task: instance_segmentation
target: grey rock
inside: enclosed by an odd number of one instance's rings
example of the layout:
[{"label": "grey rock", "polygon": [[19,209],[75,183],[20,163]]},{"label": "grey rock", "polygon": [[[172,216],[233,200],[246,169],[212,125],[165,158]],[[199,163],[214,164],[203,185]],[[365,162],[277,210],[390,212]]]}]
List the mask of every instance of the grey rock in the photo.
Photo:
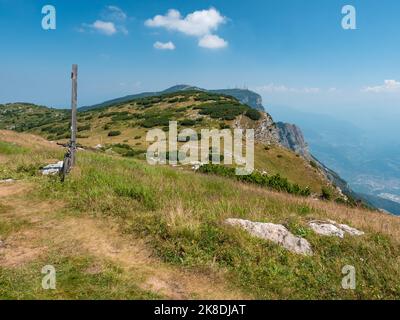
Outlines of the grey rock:
[{"label": "grey rock", "polygon": [[5,180],[0,180],[0,183],[4,183],[4,184],[8,183],[12,183],[16,181],[17,180],[11,179],[3,179]]},{"label": "grey rock", "polygon": [[279,144],[279,133],[277,128],[271,116],[267,113],[261,111],[261,119],[254,123],[250,123],[246,121],[246,117],[240,116],[236,119],[233,125],[233,129],[243,129],[241,130],[254,129],[254,137],[255,141],[267,145],[275,144]]},{"label": "grey rock", "polygon": [[309,226],[310,226],[312,230],[318,234],[326,236],[334,236],[338,237],[343,238],[346,233],[352,236],[360,236],[366,233],[364,233],[364,232],[356,229],[344,224],[338,224],[337,222],[330,220],[326,220],[328,221],[313,221],[309,222]]},{"label": "grey rock", "polygon": [[44,167],[41,171],[43,175],[51,175],[58,174],[61,170],[63,166],[63,161],[59,161],[59,162],[55,164],[51,164]]},{"label": "grey rock", "polygon": [[302,132],[300,128],[293,124],[277,122],[277,126],[279,135],[279,139],[281,144],[288,149],[293,151],[299,154],[308,160],[310,157],[309,148],[306,142]]},{"label": "grey rock", "polygon": [[332,224],[323,222],[319,222],[315,221],[316,222],[310,222],[309,225],[314,232],[321,235],[328,236],[335,236],[340,238],[344,238],[344,236],[345,232],[339,228]]},{"label": "grey rock", "polygon": [[364,232],[356,229],[344,224],[339,224],[338,226],[344,231],[349,234],[353,236],[360,236],[365,234]]},{"label": "grey rock", "polygon": [[299,237],[295,236],[282,225],[280,225],[269,223],[254,222],[246,220],[238,219],[227,219],[225,222],[229,225],[239,227],[245,230],[254,236],[262,239],[271,241],[277,244],[294,253],[309,256],[311,256],[313,253],[310,243],[306,239]]}]

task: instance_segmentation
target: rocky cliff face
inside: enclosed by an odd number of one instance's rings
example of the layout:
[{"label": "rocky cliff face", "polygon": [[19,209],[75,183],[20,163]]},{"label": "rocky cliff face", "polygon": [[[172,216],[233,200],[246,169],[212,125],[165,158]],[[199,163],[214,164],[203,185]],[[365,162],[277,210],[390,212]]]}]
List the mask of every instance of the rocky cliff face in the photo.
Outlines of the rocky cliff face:
[{"label": "rocky cliff face", "polygon": [[253,121],[248,118],[243,116],[239,116],[235,121],[233,127],[239,129],[254,129],[254,136],[255,140],[261,143],[266,144],[280,144],[279,132],[272,118],[268,113],[262,112],[261,115],[261,119],[257,121]]},{"label": "rocky cliff face", "polygon": [[305,158],[310,159],[310,155],[308,145],[305,140],[302,132],[300,128],[293,124],[279,122],[276,123],[279,139],[280,144],[289,149],[299,154]]}]

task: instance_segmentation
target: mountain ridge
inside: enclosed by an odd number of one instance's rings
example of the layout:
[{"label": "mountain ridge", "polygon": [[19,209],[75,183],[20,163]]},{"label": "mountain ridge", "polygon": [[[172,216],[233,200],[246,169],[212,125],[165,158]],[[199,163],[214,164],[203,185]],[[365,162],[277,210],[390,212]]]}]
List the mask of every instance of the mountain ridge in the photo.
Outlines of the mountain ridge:
[{"label": "mountain ridge", "polygon": [[[348,186],[347,182],[341,179],[339,175],[328,168],[310,154],[301,129],[295,125],[280,122],[275,123],[271,116],[264,110],[265,115],[255,128],[256,138],[263,143],[277,143],[303,157],[308,163],[315,163],[324,174],[328,181],[340,188],[340,192],[344,192],[349,197],[354,198],[354,193]],[[170,94],[176,93],[177,95],[181,92],[189,95],[196,92],[206,93],[234,97],[227,93],[233,93],[240,94],[239,98],[233,97],[241,102],[243,101],[255,103],[262,106],[262,98],[257,94],[248,90],[235,89],[217,90],[206,90],[188,85],[178,85],[162,91],[161,97],[166,97]],[[109,103],[116,108],[113,112],[117,116],[118,105],[124,110],[124,104],[133,105],[127,102],[137,101],[141,99],[148,99],[152,97],[157,100],[156,92],[147,92],[139,94],[116,99],[87,108],[80,108],[80,114],[94,110],[110,108]],[[235,127],[240,128],[247,129],[249,122],[241,117],[242,120],[236,121]],[[43,128],[40,130],[46,130],[57,133],[57,129]],[[84,129],[85,125],[80,127]],[[80,136],[84,137],[84,133]],[[12,126],[11,129],[16,129]]]},{"label": "mountain ridge", "polygon": [[137,99],[151,97],[172,93],[176,93],[182,91],[199,91],[220,94],[228,95],[233,97],[237,99],[241,102],[248,105],[253,108],[261,111],[265,111],[265,110],[262,104],[262,99],[260,95],[250,90],[246,89],[225,89],[209,90],[194,86],[183,84],[173,86],[162,91],[146,92],[124,96],[119,98],[108,100],[101,103],[89,106],[84,106],[78,109],[81,111],[87,111],[93,109],[110,106],[118,103],[122,103],[130,101]]}]

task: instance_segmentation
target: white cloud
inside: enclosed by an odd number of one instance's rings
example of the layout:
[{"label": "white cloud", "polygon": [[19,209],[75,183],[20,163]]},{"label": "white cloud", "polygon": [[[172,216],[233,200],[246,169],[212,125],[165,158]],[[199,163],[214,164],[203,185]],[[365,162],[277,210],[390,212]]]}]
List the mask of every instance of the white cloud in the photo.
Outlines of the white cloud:
[{"label": "white cloud", "polygon": [[117,26],[118,31],[125,35],[128,35],[129,33],[128,29],[124,26]]},{"label": "white cloud", "polygon": [[320,88],[312,87],[298,88],[288,87],[284,85],[276,85],[272,83],[264,86],[257,87],[256,90],[269,93],[294,93],[313,94],[320,93],[321,89]]},{"label": "white cloud", "polygon": [[175,50],[175,46],[173,42],[169,41],[170,42],[163,43],[158,41],[153,45],[155,49],[162,50]]},{"label": "white cloud", "polygon": [[110,36],[116,33],[117,33],[117,28],[116,28],[114,23],[112,22],[107,22],[100,20],[96,20],[90,27],[103,34]]},{"label": "white cloud", "polygon": [[110,36],[120,33],[127,35],[129,34],[128,30],[125,25],[128,17],[126,13],[123,10],[116,6],[110,5],[105,8],[100,15],[101,18],[90,24],[84,22],[79,29],[78,27],[78,32],[97,32],[105,35]]},{"label": "white cloud", "polygon": [[118,7],[113,5],[110,5],[106,7],[101,16],[106,20],[117,21],[124,21],[126,20],[128,16],[127,15],[122,9]]},{"label": "white cloud", "polygon": [[385,80],[383,85],[380,85],[371,87],[367,87],[362,90],[363,92],[382,93],[387,93],[400,92],[400,82],[399,82],[395,80]]},{"label": "white cloud", "polygon": [[153,28],[163,28],[170,31],[174,31],[182,33],[186,35],[197,37],[199,38],[199,46],[206,48],[213,48],[211,49],[226,47],[229,43],[213,33],[218,30],[219,26],[227,22],[227,18],[214,8],[211,8],[207,10],[195,11],[189,14],[184,18],[179,11],[171,8],[165,15],[157,15],[153,18],[145,21],[145,26]]},{"label": "white cloud", "polygon": [[187,16],[183,18],[180,12],[174,9],[169,10],[166,15],[157,15],[152,19],[148,19],[145,23],[146,26],[151,27],[161,27],[169,30],[176,31],[193,36],[202,36],[217,30],[220,25],[226,22],[226,17],[222,16],[215,8],[211,8],[207,10],[196,11],[187,15]]},{"label": "white cloud", "polygon": [[228,42],[216,35],[212,35],[210,34],[204,36],[200,39],[198,44],[200,47],[212,49],[217,49],[224,48],[228,46]]}]

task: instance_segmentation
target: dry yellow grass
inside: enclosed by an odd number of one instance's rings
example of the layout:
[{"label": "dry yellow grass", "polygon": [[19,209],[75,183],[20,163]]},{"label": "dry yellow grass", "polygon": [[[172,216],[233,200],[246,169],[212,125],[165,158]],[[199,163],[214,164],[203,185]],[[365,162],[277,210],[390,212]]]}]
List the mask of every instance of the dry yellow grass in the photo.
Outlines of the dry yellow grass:
[{"label": "dry yellow grass", "polygon": [[32,149],[33,150],[40,150],[44,148],[47,149],[59,149],[60,147],[55,143],[47,140],[37,135],[31,134],[26,133],[22,134],[12,131],[6,130],[0,130],[0,141],[6,141],[4,142],[14,143],[23,147]]}]

